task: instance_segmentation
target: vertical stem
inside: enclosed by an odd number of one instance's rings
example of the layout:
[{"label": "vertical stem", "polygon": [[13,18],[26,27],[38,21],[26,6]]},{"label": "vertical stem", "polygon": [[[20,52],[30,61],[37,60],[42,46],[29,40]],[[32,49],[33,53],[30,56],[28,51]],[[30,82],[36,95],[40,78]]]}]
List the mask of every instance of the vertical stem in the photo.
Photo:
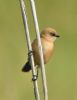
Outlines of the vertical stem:
[{"label": "vertical stem", "polygon": [[30,0],[32,11],[33,16],[34,20],[34,22],[36,30],[37,37],[39,50],[40,57],[41,63],[41,70],[42,80],[43,88],[44,96],[44,100],[48,100],[48,95],[47,91],[46,78],[45,69],[43,57],[42,45],[41,44],[40,34],[38,22],[36,12],[35,4],[34,0]]},{"label": "vertical stem", "polygon": [[[31,42],[29,33],[28,22],[27,18],[25,5],[23,0],[20,0],[20,4],[22,15],[24,26],[26,38],[27,42],[28,50],[31,51],[32,51]],[[39,92],[38,87],[37,80],[35,80],[34,82],[33,80],[34,86],[34,91],[36,100],[40,100]],[[32,70],[32,74],[33,76],[37,74],[36,73],[34,65],[34,59],[32,54],[31,56],[31,60]]]}]

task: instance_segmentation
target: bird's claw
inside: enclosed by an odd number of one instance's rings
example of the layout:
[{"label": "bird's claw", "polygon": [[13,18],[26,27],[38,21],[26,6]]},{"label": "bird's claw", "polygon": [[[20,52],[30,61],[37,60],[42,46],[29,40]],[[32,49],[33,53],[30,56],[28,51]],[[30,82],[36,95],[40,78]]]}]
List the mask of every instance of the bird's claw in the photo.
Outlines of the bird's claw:
[{"label": "bird's claw", "polygon": [[33,75],[32,81],[36,81],[38,79],[38,75]]},{"label": "bird's claw", "polygon": [[31,49],[28,53],[28,57],[29,56],[33,55],[33,51]]}]

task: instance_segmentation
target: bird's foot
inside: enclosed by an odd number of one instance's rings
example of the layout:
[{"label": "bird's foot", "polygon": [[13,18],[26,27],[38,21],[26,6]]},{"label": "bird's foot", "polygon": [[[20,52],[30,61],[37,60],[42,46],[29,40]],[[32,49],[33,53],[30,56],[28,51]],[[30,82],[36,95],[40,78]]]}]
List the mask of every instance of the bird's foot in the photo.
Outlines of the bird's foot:
[{"label": "bird's foot", "polygon": [[32,81],[36,81],[38,78],[38,76],[37,75],[33,75]]},{"label": "bird's foot", "polygon": [[28,53],[28,57],[29,56],[33,55],[33,51],[31,49]]},{"label": "bird's foot", "polygon": [[36,81],[38,78],[39,67],[37,67],[37,74],[35,75],[33,75],[32,81]]}]

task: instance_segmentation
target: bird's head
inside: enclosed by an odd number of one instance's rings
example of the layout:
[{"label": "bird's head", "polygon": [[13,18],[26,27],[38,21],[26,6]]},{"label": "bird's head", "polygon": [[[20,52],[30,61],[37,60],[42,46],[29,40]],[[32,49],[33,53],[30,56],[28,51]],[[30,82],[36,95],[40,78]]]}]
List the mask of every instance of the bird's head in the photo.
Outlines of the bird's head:
[{"label": "bird's head", "polygon": [[57,39],[56,38],[60,37],[56,31],[55,30],[55,29],[48,27],[49,28],[45,28],[41,33],[41,37],[42,37],[50,41],[54,41],[53,42]]}]

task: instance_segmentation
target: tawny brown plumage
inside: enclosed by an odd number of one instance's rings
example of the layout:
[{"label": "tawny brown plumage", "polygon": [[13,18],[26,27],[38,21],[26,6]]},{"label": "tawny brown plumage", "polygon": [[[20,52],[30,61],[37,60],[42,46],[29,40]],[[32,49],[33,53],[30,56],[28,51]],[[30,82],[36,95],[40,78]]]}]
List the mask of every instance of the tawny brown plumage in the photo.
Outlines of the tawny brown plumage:
[{"label": "tawny brown plumage", "polygon": [[[41,32],[40,36],[42,45],[43,52],[44,62],[45,64],[49,61],[52,56],[54,47],[54,42],[57,36],[58,38],[59,36],[55,30],[51,28],[46,28]],[[39,51],[37,39],[35,39],[32,44],[33,53],[35,65],[41,66],[40,65],[40,60]],[[25,65],[22,70],[25,72],[27,72],[31,70],[31,68],[30,61],[28,61]]]},{"label": "tawny brown plumage", "polygon": [[[42,48],[43,50],[44,63],[46,64],[49,60],[53,52],[53,50],[54,44],[47,40],[41,37]],[[38,46],[37,39],[33,41],[32,46],[33,51],[34,55],[33,53],[34,57],[35,65],[40,65],[40,61],[39,50]]]}]

